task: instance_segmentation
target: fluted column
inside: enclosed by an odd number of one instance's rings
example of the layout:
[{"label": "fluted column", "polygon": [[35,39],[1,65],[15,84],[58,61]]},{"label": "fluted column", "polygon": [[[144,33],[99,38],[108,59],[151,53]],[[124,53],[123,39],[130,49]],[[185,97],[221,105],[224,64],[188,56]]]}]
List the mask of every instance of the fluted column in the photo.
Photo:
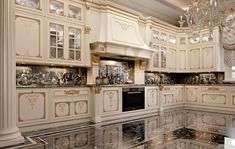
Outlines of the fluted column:
[{"label": "fluted column", "polygon": [[14,36],[14,0],[0,0],[0,147],[12,145],[25,142],[23,137],[22,137],[16,124],[16,96],[15,71],[16,71],[15,64],[16,66],[15,59]]}]

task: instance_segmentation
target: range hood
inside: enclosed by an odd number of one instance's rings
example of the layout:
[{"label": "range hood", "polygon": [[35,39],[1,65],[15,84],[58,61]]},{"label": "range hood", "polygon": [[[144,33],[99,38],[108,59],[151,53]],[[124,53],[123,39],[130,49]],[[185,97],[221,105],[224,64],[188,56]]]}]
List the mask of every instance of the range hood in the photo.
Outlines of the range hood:
[{"label": "range hood", "polygon": [[137,18],[116,14],[109,11],[105,12],[101,12],[100,21],[100,25],[99,36],[97,41],[90,44],[91,52],[91,53],[100,55],[100,56],[113,58],[124,59],[150,59],[153,52],[153,50],[148,47],[144,42],[141,37],[140,34],[139,26]]}]

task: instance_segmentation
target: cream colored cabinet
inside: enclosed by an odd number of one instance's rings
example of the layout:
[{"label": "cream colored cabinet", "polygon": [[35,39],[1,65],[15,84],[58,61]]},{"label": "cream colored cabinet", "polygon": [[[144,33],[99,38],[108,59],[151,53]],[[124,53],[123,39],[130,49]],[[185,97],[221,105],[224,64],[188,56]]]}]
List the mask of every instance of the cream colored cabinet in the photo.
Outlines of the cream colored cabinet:
[{"label": "cream colored cabinet", "polygon": [[169,71],[176,71],[177,67],[177,50],[173,48],[169,48],[168,51],[167,55],[168,59],[167,57],[168,61],[166,62],[168,63],[168,67]]},{"label": "cream colored cabinet", "polygon": [[101,109],[103,115],[112,114],[118,113],[122,111],[121,107],[122,103],[122,95],[121,88],[102,88],[101,95],[101,100],[102,104]]},{"label": "cream colored cabinet", "polygon": [[179,49],[178,52],[178,70],[181,71],[187,71],[187,49]]},{"label": "cream colored cabinet", "polygon": [[226,107],[230,106],[229,103],[228,88],[225,86],[219,87],[221,86],[218,86],[214,87],[202,87],[201,90],[201,101],[203,105],[213,106],[218,107]]},{"label": "cream colored cabinet", "polygon": [[16,9],[22,10],[28,12],[41,14],[43,13],[44,5],[44,0],[15,0]]},{"label": "cream colored cabinet", "polygon": [[157,87],[145,87],[145,109],[157,109],[159,106],[159,88]]},{"label": "cream colored cabinet", "polygon": [[71,65],[75,65],[79,66],[84,65],[85,61],[85,53],[86,55],[84,48],[85,48],[84,41],[84,26],[76,24],[68,23],[62,21],[58,21],[50,19],[48,19],[47,24],[48,28],[47,29],[48,36],[47,57],[47,61],[50,63],[54,63]]},{"label": "cream colored cabinet", "polygon": [[19,126],[24,126],[40,124],[44,123],[49,122],[50,118],[49,113],[49,106],[50,106],[49,102],[48,93],[47,89],[17,89],[17,122]]},{"label": "cream colored cabinet", "polygon": [[151,69],[158,70],[166,70],[167,66],[166,61],[167,63],[167,56],[166,51],[167,53],[167,48],[165,46],[153,45],[153,48],[155,51],[152,56],[152,58],[150,64]]},{"label": "cream colored cabinet", "polygon": [[43,62],[44,54],[44,46],[43,48],[44,42],[43,38],[44,36],[44,22],[42,17],[34,15],[31,15],[23,13],[16,13],[15,20],[15,39],[16,57],[16,61],[19,62]]},{"label": "cream colored cabinet", "polygon": [[185,100],[187,104],[197,104],[199,102],[198,97],[199,99],[199,94],[200,88],[197,86],[186,86],[185,89],[185,93],[186,91],[185,96],[187,97],[185,97],[186,99]]},{"label": "cream colored cabinet", "polygon": [[212,45],[211,47],[203,47],[202,50],[202,69],[211,69],[215,68],[213,67],[214,63],[214,57],[213,53],[214,53]]},{"label": "cream colored cabinet", "polygon": [[201,48],[192,48],[194,49],[189,49],[189,69],[192,70],[200,70],[200,66],[201,68],[200,63],[200,57],[201,59],[200,52],[201,54],[200,49]]},{"label": "cream colored cabinet", "polygon": [[66,1],[62,0],[50,0],[45,3],[47,3],[46,6],[47,13],[49,17],[54,17],[58,19],[65,20],[65,19],[69,21],[76,21],[81,23],[84,22],[84,7],[78,0],[77,2],[69,0]]},{"label": "cream colored cabinet", "polygon": [[176,106],[180,106],[182,105],[184,101],[183,100],[184,87],[182,86],[165,86],[167,87],[163,87],[163,88],[160,92],[160,107],[165,107]]},{"label": "cream colored cabinet", "polygon": [[51,90],[52,106],[52,110],[51,112],[53,120],[63,120],[81,118],[85,118],[89,117],[90,111],[90,89],[88,88],[72,88],[68,89],[64,88],[65,89],[53,89]]}]

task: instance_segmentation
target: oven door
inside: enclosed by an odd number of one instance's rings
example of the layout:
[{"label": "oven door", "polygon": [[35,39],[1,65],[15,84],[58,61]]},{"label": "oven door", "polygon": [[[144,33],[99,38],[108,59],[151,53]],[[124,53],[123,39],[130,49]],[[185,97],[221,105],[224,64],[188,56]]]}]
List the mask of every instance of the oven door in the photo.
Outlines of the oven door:
[{"label": "oven door", "polygon": [[128,111],[143,109],[145,108],[145,97],[144,88],[123,88],[122,97],[122,110],[123,112]]}]

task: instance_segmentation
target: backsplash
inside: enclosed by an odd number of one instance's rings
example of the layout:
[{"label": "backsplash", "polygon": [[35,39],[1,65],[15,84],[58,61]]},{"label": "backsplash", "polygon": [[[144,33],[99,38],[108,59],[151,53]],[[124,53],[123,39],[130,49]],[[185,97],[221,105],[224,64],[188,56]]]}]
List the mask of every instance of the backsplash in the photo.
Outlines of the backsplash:
[{"label": "backsplash", "polygon": [[196,84],[194,85],[201,84],[222,84],[224,79],[224,73],[220,72],[206,73],[166,73],[150,72],[146,72],[145,75],[145,83],[146,85],[163,84],[189,84],[191,85]]},{"label": "backsplash", "polygon": [[52,85],[59,86],[66,86],[85,85],[87,79],[86,75],[86,68],[81,68],[63,67],[59,67],[39,66],[29,66],[19,65],[17,66],[16,67],[16,86],[19,87],[26,86],[35,87]]},{"label": "backsplash", "polygon": [[99,76],[97,76],[96,80],[96,84],[133,84],[134,80],[134,61],[116,60],[106,59],[102,59],[100,60],[99,69]]}]

